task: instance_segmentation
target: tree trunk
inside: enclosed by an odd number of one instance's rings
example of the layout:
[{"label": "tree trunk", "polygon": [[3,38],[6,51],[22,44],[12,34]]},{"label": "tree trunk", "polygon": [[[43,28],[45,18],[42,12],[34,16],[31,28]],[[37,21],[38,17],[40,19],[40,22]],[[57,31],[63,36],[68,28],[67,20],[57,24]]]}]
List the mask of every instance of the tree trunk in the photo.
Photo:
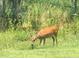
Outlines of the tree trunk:
[{"label": "tree trunk", "polygon": [[18,16],[18,11],[17,13],[19,5],[17,4],[20,4],[21,0],[12,0],[12,22],[14,26],[14,28],[15,30],[18,23],[19,23]]},{"label": "tree trunk", "polygon": [[7,27],[7,23],[5,10],[6,10],[6,0],[3,0],[3,8],[2,19],[2,30],[5,31]]}]

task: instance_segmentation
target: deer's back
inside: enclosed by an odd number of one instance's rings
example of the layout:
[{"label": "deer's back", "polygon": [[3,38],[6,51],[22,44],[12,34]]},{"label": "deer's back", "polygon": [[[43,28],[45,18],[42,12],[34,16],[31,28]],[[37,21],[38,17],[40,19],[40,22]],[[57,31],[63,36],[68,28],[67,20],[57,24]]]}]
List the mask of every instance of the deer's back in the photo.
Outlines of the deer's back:
[{"label": "deer's back", "polygon": [[50,26],[52,27],[48,27],[40,30],[37,34],[39,36],[51,35],[57,33],[58,31],[58,27],[56,26]]}]

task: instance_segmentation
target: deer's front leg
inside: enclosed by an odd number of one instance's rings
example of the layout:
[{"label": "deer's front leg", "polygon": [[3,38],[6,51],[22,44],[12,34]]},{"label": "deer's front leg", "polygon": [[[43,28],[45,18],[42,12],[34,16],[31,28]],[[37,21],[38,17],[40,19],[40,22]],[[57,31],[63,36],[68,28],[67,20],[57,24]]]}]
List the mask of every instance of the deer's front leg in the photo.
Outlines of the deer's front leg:
[{"label": "deer's front leg", "polygon": [[43,45],[45,45],[45,37],[43,40]]},{"label": "deer's front leg", "polygon": [[40,46],[42,43],[42,39],[40,39]]}]

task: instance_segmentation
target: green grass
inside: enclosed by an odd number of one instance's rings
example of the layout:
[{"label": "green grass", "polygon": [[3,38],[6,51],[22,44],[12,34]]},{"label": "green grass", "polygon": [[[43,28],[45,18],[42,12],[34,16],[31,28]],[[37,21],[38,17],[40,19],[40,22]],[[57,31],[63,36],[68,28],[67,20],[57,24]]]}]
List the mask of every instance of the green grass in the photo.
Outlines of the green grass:
[{"label": "green grass", "polygon": [[17,57],[15,58],[20,57],[20,58],[29,57],[29,58],[36,57],[34,58],[38,57],[41,58],[39,57],[46,58],[51,57],[49,58],[54,57],[58,57],[56,58],[61,57],[79,57],[79,48],[66,48],[60,47],[62,48],[58,47],[60,48],[56,47],[54,48],[48,48],[40,49],[42,48],[31,50],[32,49],[28,50],[4,50],[0,51],[0,57],[13,57],[11,58],[15,57],[13,58]]},{"label": "green grass", "polygon": [[[63,31],[61,30],[59,31],[58,38],[58,46],[53,46],[52,39],[53,38],[47,38],[45,46],[40,46],[39,44],[39,40],[35,41],[35,49],[31,49],[31,35],[32,37],[35,33],[34,30],[31,29],[36,29],[36,30],[50,25],[55,24],[58,22],[63,21],[60,19],[63,19],[65,21],[69,21],[71,19],[69,19],[71,11],[71,8],[67,7],[63,7],[66,6],[71,6],[71,2],[69,0],[65,1],[67,0],[63,1],[65,0],[58,1],[60,0],[38,0],[40,1],[35,0],[33,1],[26,1],[26,2],[24,1],[20,4],[22,4],[21,6],[23,10],[21,13],[22,16],[21,17],[23,21],[24,26],[28,27],[27,28],[26,31],[18,30],[18,29],[15,31],[11,29],[7,30],[9,31],[4,32],[0,32],[0,57],[23,57],[21,58],[26,57],[47,57],[45,58],[50,57],[79,57],[79,18],[78,16],[74,17],[74,20],[76,21],[70,23],[72,24],[69,25],[69,29],[68,27],[68,23],[66,24],[65,25],[64,30],[67,31],[63,33]],[[75,29],[77,32],[77,34],[73,34],[74,32]],[[9,24],[10,27],[13,28],[12,24]],[[77,12],[78,14],[79,12],[79,11]],[[62,14],[62,18],[61,16]],[[2,20],[4,20],[3,18]],[[11,20],[10,18],[9,20]],[[79,6],[79,3],[78,4]]]},{"label": "green grass", "polygon": [[[78,35],[79,37],[79,33],[77,33],[77,38],[73,33],[69,33],[71,32],[65,34],[65,38],[64,40],[63,33],[61,32],[59,32],[58,37],[58,46],[53,46],[52,39],[53,38],[48,38],[47,37],[45,46],[40,46],[39,44],[39,40],[35,41],[35,49],[31,49],[31,42],[30,38],[33,33],[34,36],[34,32],[30,30],[31,31],[25,31],[27,32],[21,31],[17,31],[19,30],[13,31],[9,31],[11,30],[4,32],[0,33],[0,56],[1,58],[6,57],[8,58],[9,57],[15,58],[16,56],[16,58],[21,57],[21,58],[30,57],[30,58],[35,57],[36,58],[37,57],[41,58],[40,57],[44,58],[43,57],[45,58],[58,57],[56,58],[61,57],[79,57],[79,42],[78,37],[79,39]],[[26,37],[26,41],[25,39]]]}]

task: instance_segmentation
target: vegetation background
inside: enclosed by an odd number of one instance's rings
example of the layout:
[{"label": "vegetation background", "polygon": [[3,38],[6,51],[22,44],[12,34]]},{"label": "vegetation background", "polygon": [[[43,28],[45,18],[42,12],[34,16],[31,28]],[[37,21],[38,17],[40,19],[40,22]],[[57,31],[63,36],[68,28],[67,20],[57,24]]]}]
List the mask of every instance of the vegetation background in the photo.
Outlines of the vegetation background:
[{"label": "vegetation background", "polygon": [[[10,57],[14,58],[17,57],[25,58],[26,57],[45,57],[43,58],[51,57],[49,58],[54,57],[79,57],[79,0],[0,0],[0,56],[1,58]],[[47,38],[46,43],[46,45],[44,46],[40,46],[39,44],[39,40],[35,41],[35,49],[31,49],[31,37],[36,34],[36,32],[42,28],[52,25],[56,24],[62,21],[62,20],[65,22],[64,26],[65,27],[59,30],[57,40],[58,38],[58,46],[53,47],[52,42],[52,38]]]}]

